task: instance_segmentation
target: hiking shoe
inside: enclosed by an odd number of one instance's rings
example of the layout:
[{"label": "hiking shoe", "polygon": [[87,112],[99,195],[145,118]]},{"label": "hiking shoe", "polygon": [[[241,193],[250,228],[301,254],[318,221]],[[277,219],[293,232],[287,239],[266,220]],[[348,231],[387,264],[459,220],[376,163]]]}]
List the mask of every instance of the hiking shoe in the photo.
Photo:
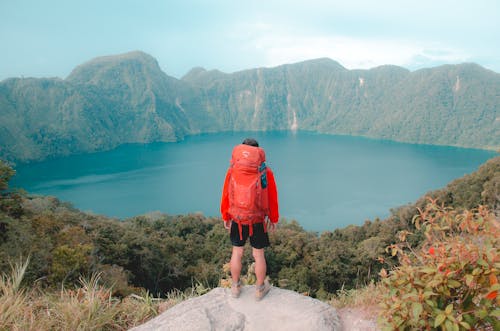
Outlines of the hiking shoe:
[{"label": "hiking shoe", "polygon": [[256,286],[255,298],[258,302],[259,301],[270,291],[271,287],[271,286],[267,279],[266,279],[262,285],[258,286]]},{"label": "hiking shoe", "polygon": [[238,298],[240,296],[241,290],[241,283],[239,280],[237,283],[233,283],[231,287],[231,294],[233,298]]}]

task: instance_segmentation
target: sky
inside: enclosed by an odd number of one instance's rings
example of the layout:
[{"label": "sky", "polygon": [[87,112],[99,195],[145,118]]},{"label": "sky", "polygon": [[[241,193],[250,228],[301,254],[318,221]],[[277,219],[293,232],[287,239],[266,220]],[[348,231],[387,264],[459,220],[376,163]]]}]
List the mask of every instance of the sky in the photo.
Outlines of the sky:
[{"label": "sky", "polygon": [[208,70],[217,69],[227,73],[258,67],[270,67],[324,57],[333,59],[348,69],[367,69],[386,64],[398,65],[413,70],[447,64],[474,62],[490,70],[500,72],[500,1],[496,0],[352,0],[342,1],[330,0],[284,1],[260,0],[243,1],[233,0],[44,0],[0,0],[0,80],[10,77],[67,77],[75,67],[96,57],[124,53],[137,50],[145,52],[156,58],[162,70],[170,76],[180,78],[194,67],[202,67]]}]

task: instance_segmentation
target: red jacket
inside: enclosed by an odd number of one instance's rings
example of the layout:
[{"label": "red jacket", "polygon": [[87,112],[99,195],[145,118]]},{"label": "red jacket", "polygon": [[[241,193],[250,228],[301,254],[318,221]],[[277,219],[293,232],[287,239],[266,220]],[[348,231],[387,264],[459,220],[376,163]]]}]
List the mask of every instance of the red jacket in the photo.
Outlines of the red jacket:
[{"label": "red jacket", "polygon": [[[277,223],[279,219],[278,198],[277,189],[273,173],[271,169],[268,166],[266,169],[267,180],[268,186],[267,187],[269,206],[269,215],[267,215],[272,223]],[[232,217],[229,213],[229,193],[228,195],[229,180],[230,176],[229,175],[230,171],[228,170],[225,178],[221,201],[221,208],[222,220],[227,221],[232,220]]]}]

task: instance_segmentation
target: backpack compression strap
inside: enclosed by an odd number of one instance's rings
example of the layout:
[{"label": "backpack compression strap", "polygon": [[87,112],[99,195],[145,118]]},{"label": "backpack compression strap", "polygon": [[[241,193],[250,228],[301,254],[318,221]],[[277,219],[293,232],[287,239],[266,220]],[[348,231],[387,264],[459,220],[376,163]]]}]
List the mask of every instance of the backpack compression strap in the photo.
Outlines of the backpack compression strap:
[{"label": "backpack compression strap", "polygon": [[[233,220],[233,221],[237,223],[239,232],[240,240],[243,240],[242,231],[242,225],[241,221]],[[251,221],[248,223],[249,229],[249,236],[252,237],[253,235],[253,225],[260,222],[253,223],[255,222]],[[264,233],[267,233],[267,223],[265,218],[262,222],[263,224]],[[245,225],[247,225],[246,223]]]}]

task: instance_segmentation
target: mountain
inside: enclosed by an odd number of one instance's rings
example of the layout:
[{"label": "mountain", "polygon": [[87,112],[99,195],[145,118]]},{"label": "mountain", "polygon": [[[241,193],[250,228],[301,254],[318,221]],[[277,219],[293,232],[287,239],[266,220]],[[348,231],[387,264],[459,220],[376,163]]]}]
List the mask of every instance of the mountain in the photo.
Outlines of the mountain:
[{"label": "mountain", "polygon": [[235,130],[280,130],[297,129],[336,134],[356,135],[415,143],[437,144],[485,148],[498,148],[500,144],[500,119],[499,115],[500,97],[500,75],[473,64],[452,65],[412,72],[395,66],[383,66],[368,70],[347,70],[332,60],[321,59],[267,69],[263,68],[239,72],[229,75],[207,72],[199,72],[182,79],[201,88],[207,96],[204,108],[219,118],[220,130],[227,128]]},{"label": "mountain", "polygon": [[215,70],[209,71],[196,67],[179,80],[163,73],[154,57],[138,51],[119,55],[100,57],[78,66],[66,79],[52,78],[11,78],[0,82],[0,158],[12,161],[30,161],[78,153],[84,153],[110,149],[125,143],[144,143],[156,141],[177,141],[189,134],[211,132],[249,130],[307,130],[331,134],[355,135],[413,143],[436,144],[491,149],[500,148],[500,75],[474,64],[447,65],[413,72],[394,66],[383,66],[367,70],[348,70],[331,59],[320,59],[268,68],[257,68],[228,74]]},{"label": "mountain", "polygon": [[1,131],[2,151],[0,156],[23,160],[34,160],[52,156],[95,151],[113,148],[120,144],[131,142],[175,141],[191,131],[188,128],[189,122],[182,110],[175,105],[175,100],[172,96],[180,93],[181,87],[179,82],[163,73],[154,59],[143,53],[136,52],[114,57],[104,57],[95,59],[76,68],[66,80],[54,79],[7,79],[0,84]]}]

